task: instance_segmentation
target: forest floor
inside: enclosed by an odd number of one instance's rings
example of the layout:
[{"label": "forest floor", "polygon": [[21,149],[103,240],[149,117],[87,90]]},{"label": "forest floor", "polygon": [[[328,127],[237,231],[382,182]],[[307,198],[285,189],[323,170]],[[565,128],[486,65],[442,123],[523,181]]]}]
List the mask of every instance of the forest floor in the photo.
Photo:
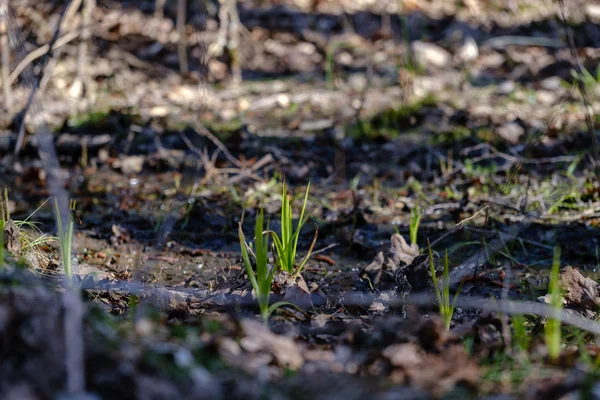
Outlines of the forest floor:
[{"label": "forest floor", "polygon": [[[565,24],[558,1],[313,1],[238,1],[241,28],[237,50],[211,53],[220,36],[216,4],[188,4],[186,34],[189,72],[179,72],[176,2],[168,2],[163,17],[154,15],[154,0],[97,1],[84,69],[78,70],[78,39],[57,45],[25,127],[25,146],[14,156],[19,124],[17,111],[25,106],[33,81],[15,76],[11,102],[0,120],[0,181],[3,191],[4,265],[0,272],[0,389],[3,399],[57,398],[68,393],[70,350],[74,343],[64,291],[58,239],[46,236],[39,246],[28,246],[33,236],[56,234],[48,172],[38,153],[40,128],[51,130],[69,194],[76,202],[73,253],[81,297],[84,385],[89,398],[357,399],[494,397],[541,399],[600,394],[600,349],[596,342],[600,286],[595,282],[600,264],[600,184],[592,163],[595,143],[590,134],[600,127],[600,6],[588,1],[567,2]],[[299,237],[299,255],[313,251],[299,278],[276,274],[270,301],[286,300],[296,306],[280,306],[264,325],[240,251],[239,222],[250,242],[258,209],[264,209],[272,230],[279,231],[283,181],[289,186],[296,218],[308,183],[307,222]],[[8,31],[24,44],[10,59],[13,68],[31,51],[51,41],[63,4],[49,1],[17,5]],[[427,256],[430,241],[441,285],[444,253],[448,255],[449,286],[459,299],[448,330],[440,315]],[[549,284],[552,263],[561,267],[562,325],[552,325]],[[415,243],[410,240],[411,213],[422,215]],[[558,326],[559,355],[551,351],[552,326]],[[240,58],[242,82],[234,81],[231,63]],[[82,19],[76,14],[70,29],[79,29]],[[566,32],[572,32],[575,47],[569,45]],[[589,110],[582,99],[580,86],[585,89]]]}]

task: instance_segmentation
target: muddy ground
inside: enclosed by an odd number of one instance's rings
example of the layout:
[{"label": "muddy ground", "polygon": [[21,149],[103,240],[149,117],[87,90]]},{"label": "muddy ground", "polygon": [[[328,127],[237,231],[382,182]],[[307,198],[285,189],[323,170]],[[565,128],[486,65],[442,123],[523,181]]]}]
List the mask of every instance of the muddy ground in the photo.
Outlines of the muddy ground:
[{"label": "muddy ground", "polygon": [[[71,398],[222,399],[505,398],[598,397],[597,309],[600,298],[595,278],[600,264],[600,187],[593,161],[600,118],[600,4],[587,1],[548,1],[418,1],[381,2],[333,0],[238,1],[236,9],[242,25],[233,46],[221,48],[224,2],[188,2],[185,33],[189,71],[182,71],[178,56],[177,1],[167,2],[162,16],[156,14],[154,0],[98,1],[86,30],[81,12],[69,16],[49,56],[39,58],[14,77],[10,103],[2,96],[0,183],[5,189],[3,221],[33,221],[38,231],[4,227],[4,266],[0,273],[0,392],[5,399]],[[238,222],[250,238],[258,208],[264,208],[274,230],[280,229],[281,190],[285,178],[297,213],[307,184],[310,219],[300,234],[299,254],[306,255],[318,228],[318,238],[299,285],[277,275],[270,300],[288,300],[298,307],[280,307],[264,325],[240,254]],[[77,265],[75,283],[81,304],[65,295],[58,239],[41,240],[41,246],[27,247],[27,236],[57,235],[46,160],[40,157],[40,131],[51,131],[69,195],[76,200],[72,256]],[[65,3],[58,1],[12,2],[9,16],[10,71],[18,70],[24,56],[52,40]],[[543,307],[555,248],[560,248],[561,284],[566,312],[559,358],[549,354],[544,333]],[[452,293],[462,288],[449,331],[438,312],[427,253],[428,241],[432,244],[438,277],[442,275],[443,255],[448,252]],[[25,142],[15,155],[23,108],[41,70],[46,71],[24,124]],[[423,212],[415,246],[408,246],[411,209]],[[82,31],[89,32],[83,68],[78,67]],[[524,314],[524,336],[510,315]],[[73,364],[84,372],[82,383],[73,383]],[[80,306],[82,328],[71,320]],[[84,351],[73,355],[78,341]]]}]

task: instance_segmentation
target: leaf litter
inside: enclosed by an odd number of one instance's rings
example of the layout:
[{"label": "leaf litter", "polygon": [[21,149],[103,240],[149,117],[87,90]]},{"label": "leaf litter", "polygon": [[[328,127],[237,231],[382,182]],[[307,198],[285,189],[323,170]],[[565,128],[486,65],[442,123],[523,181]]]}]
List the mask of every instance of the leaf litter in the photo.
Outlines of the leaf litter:
[{"label": "leaf litter", "polygon": [[[349,65],[369,70],[366,55],[377,54],[378,62],[361,100],[351,91],[324,89],[315,79],[285,81],[280,74],[318,70],[330,35],[343,24],[336,14],[320,14],[337,2],[318,2],[314,6],[321,23],[312,24],[313,14],[296,11],[297,3],[279,9],[241,8],[241,18],[248,30],[248,66],[262,65],[250,74],[273,73],[277,80],[216,90],[211,98],[218,106],[203,111],[203,121],[218,128],[238,114],[231,136],[210,137],[196,120],[194,98],[197,77],[173,75],[174,43],[162,36],[158,47],[150,45],[169,26],[170,19],[155,34],[142,28],[157,21],[139,11],[129,14],[98,6],[96,38],[109,53],[93,52],[90,74],[113,90],[121,83],[101,69],[108,64],[128,86],[105,100],[112,111],[84,129],[68,128],[66,107],[57,106],[76,59],[68,51],[41,99],[40,112],[54,129],[82,137],[81,159],[90,127],[109,125],[112,139],[87,148],[87,170],[77,166],[78,154],[60,160],[69,173],[66,182],[78,200],[82,220],[76,234],[75,256],[82,272],[103,271],[96,279],[82,278],[85,335],[86,389],[101,396],[151,398],[259,398],[269,391],[270,397],[287,398],[300,386],[307,397],[353,398],[397,396],[420,398],[467,390],[480,395],[520,392],[479,384],[496,365],[485,364],[509,353],[505,317],[497,312],[487,316],[477,309],[527,313],[532,336],[542,323],[541,303],[510,303],[510,299],[530,301],[545,290],[544,258],[556,242],[567,248],[566,258],[574,265],[594,265],[593,253],[577,254],[578,245],[597,246],[598,188],[583,161],[580,167],[565,151],[583,152],[576,112],[546,123],[532,108],[550,114],[557,99],[542,91],[553,82],[532,83],[532,73],[543,67],[562,75],[560,55],[546,50],[556,43],[536,42],[532,47],[512,39],[484,46],[492,37],[504,34],[503,17],[472,2],[455,14],[468,13],[478,21],[496,19],[500,28],[469,30],[480,48],[470,67],[485,85],[486,73],[513,84],[513,89],[491,87],[493,96],[482,94],[476,104],[463,107],[447,100],[472,96],[465,81],[463,94],[452,84],[463,65],[454,61],[455,44],[442,42],[438,32],[463,31],[461,17],[434,18],[444,7],[409,3],[420,12],[392,19],[392,31],[403,24],[434,27],[424,39],[411,30],[405,40],[424,44],[412,90],[418,94],[435,87],[437,98],[399,106],[393,100],[411,93],[389,82],[400,46],[391,46],[388,33],[370,29],[380,23],[361,10],[348,14],[357,48],[340,51],[334,87],[353,77]],[[241,263],[235,235],[240,214],[264,203],[273,218],[279,211],[268,191],[279,192],[276,174],[285,174],[291,188],[314,184],[309,206],[321,232],[314,250],[326,253],[309,261],[301,277],[277,276],[272,301],[287,300],[303,309],[281,308],[266,326],[255,320],[256,302]],[[67,317],[55,294],[60,272],[27,263],[34,273],[11,264],[4,270],[4,325],[7,376],[0,383],[2,393],[40,392],[49,397],[65,389],[59,376],[70,375],[61,361],[64,349],[59,320]],[[450,332],[437,317],[432,299],[433,281],[426,252],[404,241],[408,212],[416,202],[426,206],[418,243],[430,236],[438,253],[449,248],[453,265],[450,282],[465,284]],[[35,141],[29,141],[20,159],[3,158],[2,171],[23,212],[44,193],[48,177],[34,160]],[[594,315],[595,282],[566,268],[562,276],[565,299],[581,318]],[[554,375],[549,379],[530,379],[538,396],[558,387],[566,393],[584,391],[582,377],[563,378],[565,370],[551,365]],[[515,25],[515,32],[535,40],[534,28]],[[298,131],[298,124],[310,119],[328,122]],[[313,238],[303,231],[299,247],[306,253]],[[54,338],[44,350],[34,341],[46,334]],[[54,12],[42,4],[29,12],[39,16]],[[210,60],[214,72],[229,62],[220,57]],[[151,84],[157,70],[166,77],[160,87]],[[17,378],[16,360],[25,360],[25,374]],[[578,180],[560,173],[569,162]],[[271,92],[274,100],[247,108]],[[90,110],[94,98],[83,98],[81,110]],[[36,18],[19,8],[19,18],[25,22]],[[37,365],[54,372],[42,380]],[[536,366],[547,367],[533,352],[529,356]],[[337,175],[355,180],[339,186]],[[543,142],[523,137],[538,132]],[[584,28],[572,28],[592,42]],[[16,102],[23,101],[25,92],[16,91]],[[19,181],[25,167],[30,180]],[[39,217],[49,227],[48,214]],[[563,87],[554,90],[568,98]],[[437,254],[434,269],[441,271]]]}]

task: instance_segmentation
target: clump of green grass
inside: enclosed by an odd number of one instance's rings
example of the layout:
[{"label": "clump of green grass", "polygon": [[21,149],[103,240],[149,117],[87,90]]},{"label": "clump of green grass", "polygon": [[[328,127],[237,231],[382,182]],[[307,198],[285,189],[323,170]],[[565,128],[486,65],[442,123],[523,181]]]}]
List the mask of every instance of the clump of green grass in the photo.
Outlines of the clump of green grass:
[{"label": "clump of green grass", "polygon": [[451,299],[450,294],[449,263],[447,250],[445,253],[441,286],[437,279],[435,266],[433,259],[433,253],[430,244],[428,240],[428,246],[430,270],[432,277],[435,292],[438,304],[440,314],[447,330],[449,330],[456,303],[462,289],[462,283],[455,294],[453,299]]},{"label": "clump of green grass", "polygon": [[262,319],[266,323],[273,312],[279,307],[291,303],[285,302],[278,302],[269,306],[269,302],[271,287],[275,271],[274,267],[268,263],[268,234],[263,230],[264,220],[263,209],[256,217],[254,234],[255,234],[253,255],[256,263],[256,272],[250,260],[251,246],[247,244],[242,227],[242,220],[238,226],[238,233],[243,261],[251,284],[257,298]]},{"label": "clump of green grass", "polygon": [[[57,197],[55,199],[55,213],[58,227],[60,252],[66,279],[67,285],[71,286],[73,282],[72,275],[72,263],[71,259],[73,235],[74,221],[70,212],[68,218],[70,219],[63,225]],[[71,211],[75,210],[76,204],[75,200],[70,200],[69,209]]]},{"label": "clump of green grass", "polygon": [[310,256],[316,242],[318,234],[318,228],[315,232],[315,235],[307,254],[303,260],[296,267],[297,246],[301,230],[308,219],[308,215],[304,216],[310,188],[310,182],[308,185],[305,194],[299,220],[295,232],[293,228],[293,214],[290,196],[288,195],[286,183],[283,183],[281,217],[281,231],[279,235],[273,231],[269,231],[273,239],[277,256],[277,263],[281,271],[284,271],[294,276],[298,276],[304,267]]},{"label": "clump of green grass", "polygon": [[[555,313],[558,314],[562,311],[563,305],[559,282],[560,258],[560,249],[557,245],[554,250],[553,261],[550,276],[549,288],[550,300],[550,305]],[[552,361],[555,361],[559,358],[561,350],[561,323],[559,319],[549,318],[544,328],[545,337],[545,341],[549,356]]]},{"label": "clump of green grass", "polygon": [[40,247],[53,240],[53,237],[41,232],[36,223],[30,220],[34,214],[42,208],[46,204],[48,200],[45,201],[24,220],[12,220],[9,208],[8,190],[5,188],[0,196],[0,241],[1,246],[0,264],[4,259],[4,228],[11,220],[19,231],[19,239],[21,252],[25,253],[28,252],[41,253]]},{"label": "clump of green grass", "polygon": [[420,222],[422,215],[417,205],[416,207],[411,210],[411,215],[409,228],[409,232],[411,244],[417,244],[418,231]]}]

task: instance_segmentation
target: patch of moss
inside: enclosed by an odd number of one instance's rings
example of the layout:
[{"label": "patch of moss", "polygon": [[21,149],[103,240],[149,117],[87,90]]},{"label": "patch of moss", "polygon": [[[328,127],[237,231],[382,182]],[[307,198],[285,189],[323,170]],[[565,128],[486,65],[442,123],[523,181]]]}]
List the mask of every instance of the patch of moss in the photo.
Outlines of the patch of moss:
[{"label": "patch of moss", "polygon": [[471,138],[472,134],[471,130],[466,127],[462,126],[457,126],[452,130],[444,132],[439,134],[432,137],[432,145],[447,144],[455,144]]},{"label": "patch of moss", "polygon": [[399,107],[386,110],[366,120],[361,120],[347,128],[348,135],[356,139],[378,140],[376,139],[392,140],[397,138],[401,132],[406,132],[406,130],[418,125],[423,115],[423,109],[429,107],[435,107],[438,101],[432,93],[418,101],[402,105]]},{"label": "patch of moss", "polygon": [[109,115],[109,110],[102,110],[100,111],[94,111],[89,113],[76,115],[70,118],[67,123],[68,126],[75,129],[79,129],[88,126],[96,126],[104,123],[108,119]]}]

